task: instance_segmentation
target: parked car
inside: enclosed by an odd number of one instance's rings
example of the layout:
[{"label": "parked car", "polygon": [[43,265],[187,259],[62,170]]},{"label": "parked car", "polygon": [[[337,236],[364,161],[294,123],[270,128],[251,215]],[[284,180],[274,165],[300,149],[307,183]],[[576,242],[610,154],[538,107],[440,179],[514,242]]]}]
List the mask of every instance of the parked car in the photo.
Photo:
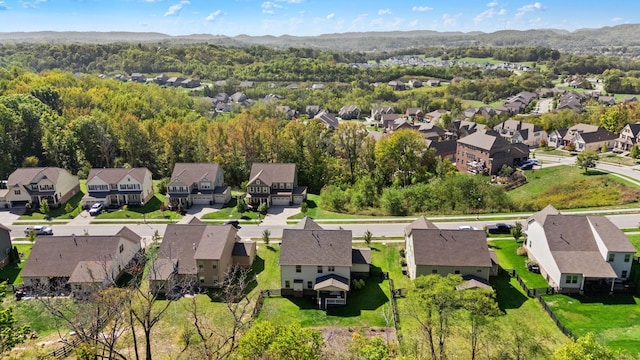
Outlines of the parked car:
[{"label": "parked car", "polygon": [[476,226],[466,225],[461,225],[456,229],[461,230],[479,230],[479,228],[475,227]]},{"label": "parked car", "polygon": [[25,228],[24,233],[26,235],[27,235],[33,231],[36,235],[53,235],[53,231],[51,227],[50,226],[42,225],[38,225],[34,226]]},{"label": "parked car", "polygon": [[104,208],[104,204],[100,202],[96,202],[98,203],[94,203],[89,210],[89,214],[92,216],[94,216],[98,215],[102,212]]},{"label": "parked car", "polygon": [[228,225],[232,225],[234,228],[239,229],[240,227],[240,222],[237,220],[228,220],[223,224]]},{"label": "parked car", "polygon": [[522,170],[529,170],[533,169],[534,164],[532,163],[524,163],[518,167]]},{"label": "parked car", "polygon": [[491,234],[510,234],[511,232],[511,228],[513,228],[513,225],[504,223],[498,223],[494,225],[488,225],[487,227],[487,231]]}]

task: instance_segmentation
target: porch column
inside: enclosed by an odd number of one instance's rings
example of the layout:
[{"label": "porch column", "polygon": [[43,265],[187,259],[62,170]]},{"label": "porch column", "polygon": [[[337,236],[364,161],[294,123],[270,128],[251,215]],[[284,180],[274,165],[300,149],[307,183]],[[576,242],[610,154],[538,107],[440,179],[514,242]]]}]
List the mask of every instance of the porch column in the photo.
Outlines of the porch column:
[{"label": "porch column", "polygon": [[583,291],[583,289],[585,281],[585,277],[583,274],[580,288],[580,291]]},{"label": "porch column", "polygon": [[615,282],[615,278],[611,279],[611,285],[610,294],[612,294],[614,289]]}]

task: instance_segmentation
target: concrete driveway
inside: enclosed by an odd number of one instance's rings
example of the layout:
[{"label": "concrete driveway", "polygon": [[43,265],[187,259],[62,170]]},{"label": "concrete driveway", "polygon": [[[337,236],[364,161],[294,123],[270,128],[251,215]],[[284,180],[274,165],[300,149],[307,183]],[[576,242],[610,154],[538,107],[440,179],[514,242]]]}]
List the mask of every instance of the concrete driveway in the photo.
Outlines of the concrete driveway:
[{"label": "concrete driveway", "polygon": [[214,204],[212,205],[193,205],[191,208],[187,209],[187,214],[177,223],[182,224],[186,224],[190,222],[194,218],[200,219],[205,214],[217,211],[222,208],[223,204]]},{"label": "concrete driveway", "polygon": [[263,221],[262,224],[267,225],[287,225],[287,218],[300,212],[300,206],[298,205],[293,206],[271,206],[268,210],[268,212]]},{"label": "concrete driveway", "polygon": [[24,208],[15,208],[11,209],[4,209],[0,210],[0,224],[7,226],[11,225],[14,222],[23,214],[24,210]]}]

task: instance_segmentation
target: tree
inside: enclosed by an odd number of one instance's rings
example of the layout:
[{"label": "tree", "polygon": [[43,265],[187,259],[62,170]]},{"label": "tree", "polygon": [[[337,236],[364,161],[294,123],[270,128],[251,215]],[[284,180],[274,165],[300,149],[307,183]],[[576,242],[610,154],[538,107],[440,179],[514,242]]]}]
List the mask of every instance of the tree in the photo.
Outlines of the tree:
[{"label": "tree", "polygon": [[510,166],[504,163],[500,170],[498,175],[504,177],[508,177],[512,175],[514,171],[514,169]]},{"label": "tree", "polygon": [[517,221],[516,221],[513,228],[511,228],[511,234],[514,238],[517,243],[519,240],[523,235],[523,226],[521,222]]},{"label": "tree", "polygon": [[23,160],[22,165],[24,167],[37,167],[39,164],[39,159],[35,156],[28,156]]},{"label": "tree", "polygon": [[48,202],[46,199],[42,199],[40,202],[40,209],[39,207],[40,212],[46,216],[48,216],[48,215],[50,211],[50,207]]},{"label": "tree", "polygon": [[483,336],[486,332],[488,323],[490,318],[498,316],[501,312],[495,299],[495,294],[493,290],[475,289],[462,291],[462,301],[463,307],[467,312],[469,320],[469,327],[467,336],[470,341],[471,351],[471,360],[475,359],[481,349],[481,343]]},{"label": "tree", "polygon": [[633,144],[632,148],[631,148],[629,156],[634,159],[638,159],[640,156],[640,152],[637,144]]},{"label": "tree", "polygon": [[30,230],[26,236],[27,240],[31,243],[34,243],[36,239],[37,235],[34,230]]},{"label": "tree", "polygon": [[262,233],[262,239],[265,244],[265,245],[269,245],[271,232],[270,231],[269,229],[264,229]]},{"label": "tree", "polygon": [[248,206],[245,201],[242,197],[238,197],[237,201],[236,210],[242,217],[242,214],[248,211]]},{"label": "tree", "polygon": [[65,213],[69,214],[74,210],[73,206],[69,203],[67,203],[64,208],[65,212]]},{"label": "tree", "polygon": [[364,240],[368,247],[369,246],[370,246],[373,236],[373,234],[371,231],[367,230],[366,230],[363,235]]},{"label": "tree", "polygon": [[270,358],[277,359],[308,360],[320,359],[322,354],[323,337],[321,332],[317,330],[308,328],[301,328],[299,324],[291,324],[279,328],[277,336],[267,349],[266,353]]},{"label": "tree", "polygon": [[586,150],[577,155],[576,160],[576,164],[579,168],[584,169],[586,175],[590,169],[595,167],[596,163],[599,158],[595,152],[591,150]]},{"label": "tree", "polygon": [[[4,354],[15,346],[25,341],[31,330],[28,326],[19,327],[13,314],[13,307],[8,307],[0,310],[0,354]],[[2,282],[0,285],[0,299],[4,297],[6,293],[6,282]]]},{"label": "tree", "polygon": [[613,351],[595,340],[593,333],[588,333],[586,335],[568,343],[556,351],[553,355],[553,360],[598,360],[619,359],[619,356]]},{"label": "tree", "polygon": [[306,214],[308,211],[308,206],[307,201],[303,201],[300,206],[300,211],[304,214]]},{"label": "tree", "polygon": [[265,204],[264,202],[260,204],[257,209],[258,213],[259,213],[264,216],[265,215],[267,214],[267,208],[268,210],[266,203]]}]

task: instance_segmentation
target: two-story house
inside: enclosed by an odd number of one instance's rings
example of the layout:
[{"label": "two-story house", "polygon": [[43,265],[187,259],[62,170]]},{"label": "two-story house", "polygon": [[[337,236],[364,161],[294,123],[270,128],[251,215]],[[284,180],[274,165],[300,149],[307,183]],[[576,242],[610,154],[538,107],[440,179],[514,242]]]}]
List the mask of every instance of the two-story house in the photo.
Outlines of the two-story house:
[{"label": "two-story house", "polygon": [[80,191],[80,187],[78,177],[71,174],[67,170],[55,167],[38,167],[34,168],[20,168],[16,170],[11,174],[6,182],[7,188],[0,191],[0,202],[5,208],[10,207],[24,207],[28,202],[36,206],[43,200],[46,200],[51,207],[58,207],[63,204]]},{"label": "two-story house", "polygon": [[324,229],[310,219],[306,218],[292,228],[283,229],[279,263],[281,272],[281,293],[286,296],[307,296],[316,297],[320,310],[332,305],[345,305],[350,287],[352,277],[358,275],[368,275],[370,259],[370,249],[366,248],[362,249],[352,248],[352,233],[349,229],[328,230]]},{"label": "two-story house", "polygon": [[616,141],[620,139],[618,136],[601,127],[593,125],[580,123],[582,124],[577,124],[567,129],[558,129],[549,134],[549,146],[560,147],[574,146],[576,151],[580,152],[587,150],[599,151],[604,145],[607,149],[611,149]]},{"label": "two-story house", "polygon": [[457,140],[456,157],[456,166],[459,172],[475,174],[496,175],[504,165],[513,166],[517,163],[528,158],[529,154],[529,147],[523,144],[511,144],[504,140],[496,131],[489,131],[485,132],[475,132],[461,139]]},{"label": "two-story house", "polygon": [[296,164],[288,163],[253,163],[247,188],[247,193],[246,197],[247,203],[253,206],[258,206],[263,203],[266,203],[267,207],[274,205],[299,205],[306,199],[307,191],[307,187],[297,185],[297,173]]},{"label": "two-story house", "polygon": [[237,234],[237,229],[230,225],[212,225],[206,224],[194,218],[189,224],[171,224],[167,225],[157,257],[149,271],[149,279],[154,290],[160,293],[166,293],[176,286],[185,287],[196,287],[207,288],[220,286],[225,277],[234,265],[250,267],[255,257],[256,245],[254,241],[242,241]]},{"label": "two-story house", "polygon": [[525,248],[530,259],[538,263],[541,273],[552,287],[560,292],[572,292],[613,291],[617,281],[625,281],[629,278],[634,255],[636,251],[624,233],[604,216],[564,215],[550,205],[534,214],[527,220]]},{"label": "two-story house", "polygon": [[83,202],[86,207],[98,202],[102,203],[106,206],[120,206],[124,205],[133,206],[142,206],[154,196],[152,177],[151,172],[146,168],[93,168],[89,173],[87,180],[87,189],[88,193],[83,197]]},{"label": "two-story house", "polygon": [[632,124],[627,124],[620,132],[618,139],[615,139],[614,151],[619,152],[626,152],[630,151],[634,144],[637,144],[640,133],[640,121]]},{"label": "two-story house", "polygon": [[494,127],[494,130],[498,132],[504,139],[511,143],[522,143],[531,147],[536,147],[543,141],[547,142],[547,132],[543,130],[540,126],[531,123],[527,123],[520,120],[509,119]]},{"label": "two-story house", "polygon": [[172,206],[176,206],[180,205],[189,207],[195,204],[200,205],[225,204],[231,199],[231,188],[224,185],[224,173],[222,167],[215,163],[175,163],[169,184],[167,186],[167,197]]},{"label": "two-story house", "polygon": [[124,226],[116,235],[68,236],[40,237],[33,245],[30,255],[25,264],[21,274],[25,285],[47,291],[53,290],[60,293],[71,292],[76,296],[84,298],[95,291],[115,284],[141,249],[141,237]]}]

